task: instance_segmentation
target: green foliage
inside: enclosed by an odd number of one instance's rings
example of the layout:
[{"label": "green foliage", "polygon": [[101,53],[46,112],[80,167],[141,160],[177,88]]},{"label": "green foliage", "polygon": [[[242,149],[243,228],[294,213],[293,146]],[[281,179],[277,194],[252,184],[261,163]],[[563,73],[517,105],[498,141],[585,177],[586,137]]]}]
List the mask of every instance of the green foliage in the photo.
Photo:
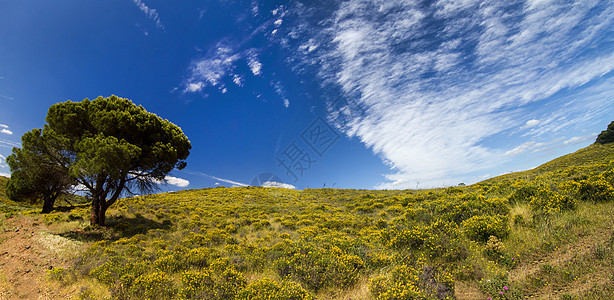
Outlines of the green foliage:
[{"label": "green foliage", "polygon": [[182,287],[178,295],[183,299],[213,299],[215,295],[214,281],[209,272],[205,271],[186,271],[181,274],[181,285]]},{"label": "green foliage", "polygon": [[15,178],[9,186],[9,191],[21,197],[62,193],[71,185],[78,183],[85,187],[92,197],[91,224],[104,225],[106,211],[127,188],[149,191],[156,189],[156,182],[163,180],[166,174],[176,167],[180,169],[185,167],[191,144],[178,126],[151,113],[127,99],[112,96],[107,98],[99,97],[93,100],[86,99],[80,102],[69,101],[52,105],[49,109],[43,129],[33,129],[22,137],[22,149],[15,148],[8,161]]},{"label": "green foliage", "polygon": [[131,294],[135,295],[139,295],[140,298],[149,299],[170,299],[175,295],[174,284],[168,274],[163,272],[156,272],[148,274],[144,274],[136,278],[131,288]]},{"label": "green foliage", "polygon": [[510,285],[506,278],[495,278],[491,279],[484,279],[479,281],[480,289],[490,296],[489,299],[497,300],[502,299],[507,299],[511,300],[516,299],[524,299],[522,292],[515,288]]},{"label": "green foliage", "polygon": [[64,165],[48,152],[52,148],[57,144],[55,140],[44,138],[41,129],[34,129],[22,135],[22,148],[12,148],[12,154],[8,156],[6,160],[11,170],[11,177],[7,184],[6,189],[7,196],[14,201],[28,201],[32,203],[39,202],[43,203],[42,213],[48,213],[52,211],[56,200],[59,196],[67,193],[76,182],[76,179],[70,177]]},{"label": "green foliage", "polygon": [[463,222],[464,232],[471,240],[477,241],[486,242],[490,236],[494,236],[500,239],[507,237],[510,231],[507,217],[497,216],[475,216]]},{"label": "green foliage", "polygon": [[453,294],[454,283],[452,274],[440,266],[441,267],[433,267],[425,265],[423,261],[418,261],[415,266],[403,264],[396,266],[392,271],[390,276],[380,276],[371,280],[370,285],[371,292],[375,299],[380,300],[407,299],[449,299]]},{"label": "green foliage", "polygon": [[47,270],[47,274],[50,279],[56,281],[62,282],[66,280],[67,274],[66,270],[64,268],[58,267],[54,267],[52,268]]},{"label": "green foliage", "polygon": [[269,278],[264,278],[249,285],[237,295],[237,300],[267,300],[271,299],[288,300],[303,300],[316,299],[311,295],[297,283],[289,281],[282,282],[281,284]]},{"label": "green foliage", "polygon": [[608,202],[614,200],[614,188],[611,182],[609,182],[602,176],[598,176],[591,180],[581,180],[578,184],[578,193],[581,199],[585,201],[600,202]]},{"label": "green foliage", "polygon": [[323,247],[317,247],[312,243],[301,241],[294,243],[284,243],[276,245],[281,253],[281,257],[276,261],[278,272],[282,278],[288,276],[295,278],[303,282],[309,287],[317,291],[325,286],[348,287],[355,283],[358,279],[360,275],[360,271],[364,268],[364,261],[359,257],[341,249],[338,245],[326,245]]},{"label": "green foliage", "polygon": [[614,121],[612,121],[608,126],[606,130],[602,131],[598,136],[596,140],[596,143],[603,144],[610,143],[614,142]]}]

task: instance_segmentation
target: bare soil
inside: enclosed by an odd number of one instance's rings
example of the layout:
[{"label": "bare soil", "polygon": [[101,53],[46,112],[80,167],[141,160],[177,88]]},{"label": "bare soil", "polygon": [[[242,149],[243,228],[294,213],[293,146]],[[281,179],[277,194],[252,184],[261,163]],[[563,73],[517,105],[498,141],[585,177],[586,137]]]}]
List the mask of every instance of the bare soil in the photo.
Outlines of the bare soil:
[{"label": "bare soil", "polygon": [[70,299],[74,296],[58,287],[58,283],[49,279],[46,271],[54,267],[70,268],[74,255],[82,251],[84,246],[81,242],[72,240],[50,233],[48,227],[40,221],[40,217],[18,217],[4,220],[0,232],[0,299]]}]

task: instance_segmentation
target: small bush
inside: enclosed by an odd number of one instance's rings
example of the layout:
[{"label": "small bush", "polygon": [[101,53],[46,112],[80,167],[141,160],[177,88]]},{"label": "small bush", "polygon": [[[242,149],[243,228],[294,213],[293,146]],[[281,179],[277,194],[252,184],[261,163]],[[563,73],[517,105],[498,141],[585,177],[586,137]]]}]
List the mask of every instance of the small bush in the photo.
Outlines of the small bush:
[{"label": "small bush", "polygon": [[311,295],[297,283],[288,281],[281,283],[276,282],[269,278],[265,278],[252,283],[237,295],[237,300],[267,300],[271,299],[282,300],[291,300],[316,299]]},{"label": "small bush", "polygon": [[586,201],[597,202],[608,202],[614,200],[614,187],[607,182],[602,176],[598,176],[590,180],[581,180],[579,183],[578,192],[582,200]]},{"label": "small bush", "polygon": [[507,237],[510,231],[507,219],[507,217],[499,216],[475,216],[463,222],[464,231],[467,237],[475,241],[486,242],[490,236],[494,236],[500,239]]},{"label": "small bush", "polygon": [[214,282],[209,272],[205,271],[199,272],[187,271],[181,274],[181,283],[182,287],[178,295],[183,299],[212,299],[215,294],[214,286]]},{"label": "small bush", "polygon": [[155,273],[145,274],[137,277],[131,289],[131,294],[136,295],[142,298],[155,299],[168,299],[173,298],[176,292],[174,286],[173,282],[170,278],[168,274],[163,272],[153,272]]}]

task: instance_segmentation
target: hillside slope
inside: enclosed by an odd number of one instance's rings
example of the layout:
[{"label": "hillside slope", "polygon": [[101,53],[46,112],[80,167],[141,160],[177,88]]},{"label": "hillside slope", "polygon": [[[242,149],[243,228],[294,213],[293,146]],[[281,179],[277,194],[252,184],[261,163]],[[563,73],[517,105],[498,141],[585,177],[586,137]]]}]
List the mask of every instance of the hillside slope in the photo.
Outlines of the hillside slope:
[{"label": "hillside slope", "polygon": [[593,145],[528,171],[505,175],[469,186],[430,190],[379,191],[364,190],[314,189],[301,191],[273,188],[217,188],[167,193],[122,199],[108,213],[108,228],[90,228],[87,223],[87,207],[45,215],[20,213],[5,222],[28,218],[46,225],[44,230],[88,248],[64,268],[54,268],[47,272],[47,284],[57,288],[60,294],[78,293],[81,298],[224,299],[462,299],[521,299],[525,297],[573,299],[614,299],[614,145]]}]

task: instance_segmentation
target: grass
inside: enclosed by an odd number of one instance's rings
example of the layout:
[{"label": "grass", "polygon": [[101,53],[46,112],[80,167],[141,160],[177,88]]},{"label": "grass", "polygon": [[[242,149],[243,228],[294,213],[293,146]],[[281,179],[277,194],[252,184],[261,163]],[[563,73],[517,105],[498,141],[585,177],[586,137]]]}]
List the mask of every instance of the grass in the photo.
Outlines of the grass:
[{"label": "grass", "polygon": [[153,298],[262,299],[269,297],[284,299],[431,299],[462,298],[464,294],[485,299],[519,299],[526,297],[573,299],[614,298],[614,268],[614,145],[593,145],[528,171],[504,175],[469,186],[439,189],[378,191],[367,190],[311,189],[300,191],[272,188],[218,188],[159,194],[122,199],[107,212],[108,228],[92,228],[88,226],[88,208],[79,205],[39,218],[51,226],[54,234],[89,244],[88,250],[79,256],[73,267],[63,271],[62,288],[78,291],[82,298]]}]

